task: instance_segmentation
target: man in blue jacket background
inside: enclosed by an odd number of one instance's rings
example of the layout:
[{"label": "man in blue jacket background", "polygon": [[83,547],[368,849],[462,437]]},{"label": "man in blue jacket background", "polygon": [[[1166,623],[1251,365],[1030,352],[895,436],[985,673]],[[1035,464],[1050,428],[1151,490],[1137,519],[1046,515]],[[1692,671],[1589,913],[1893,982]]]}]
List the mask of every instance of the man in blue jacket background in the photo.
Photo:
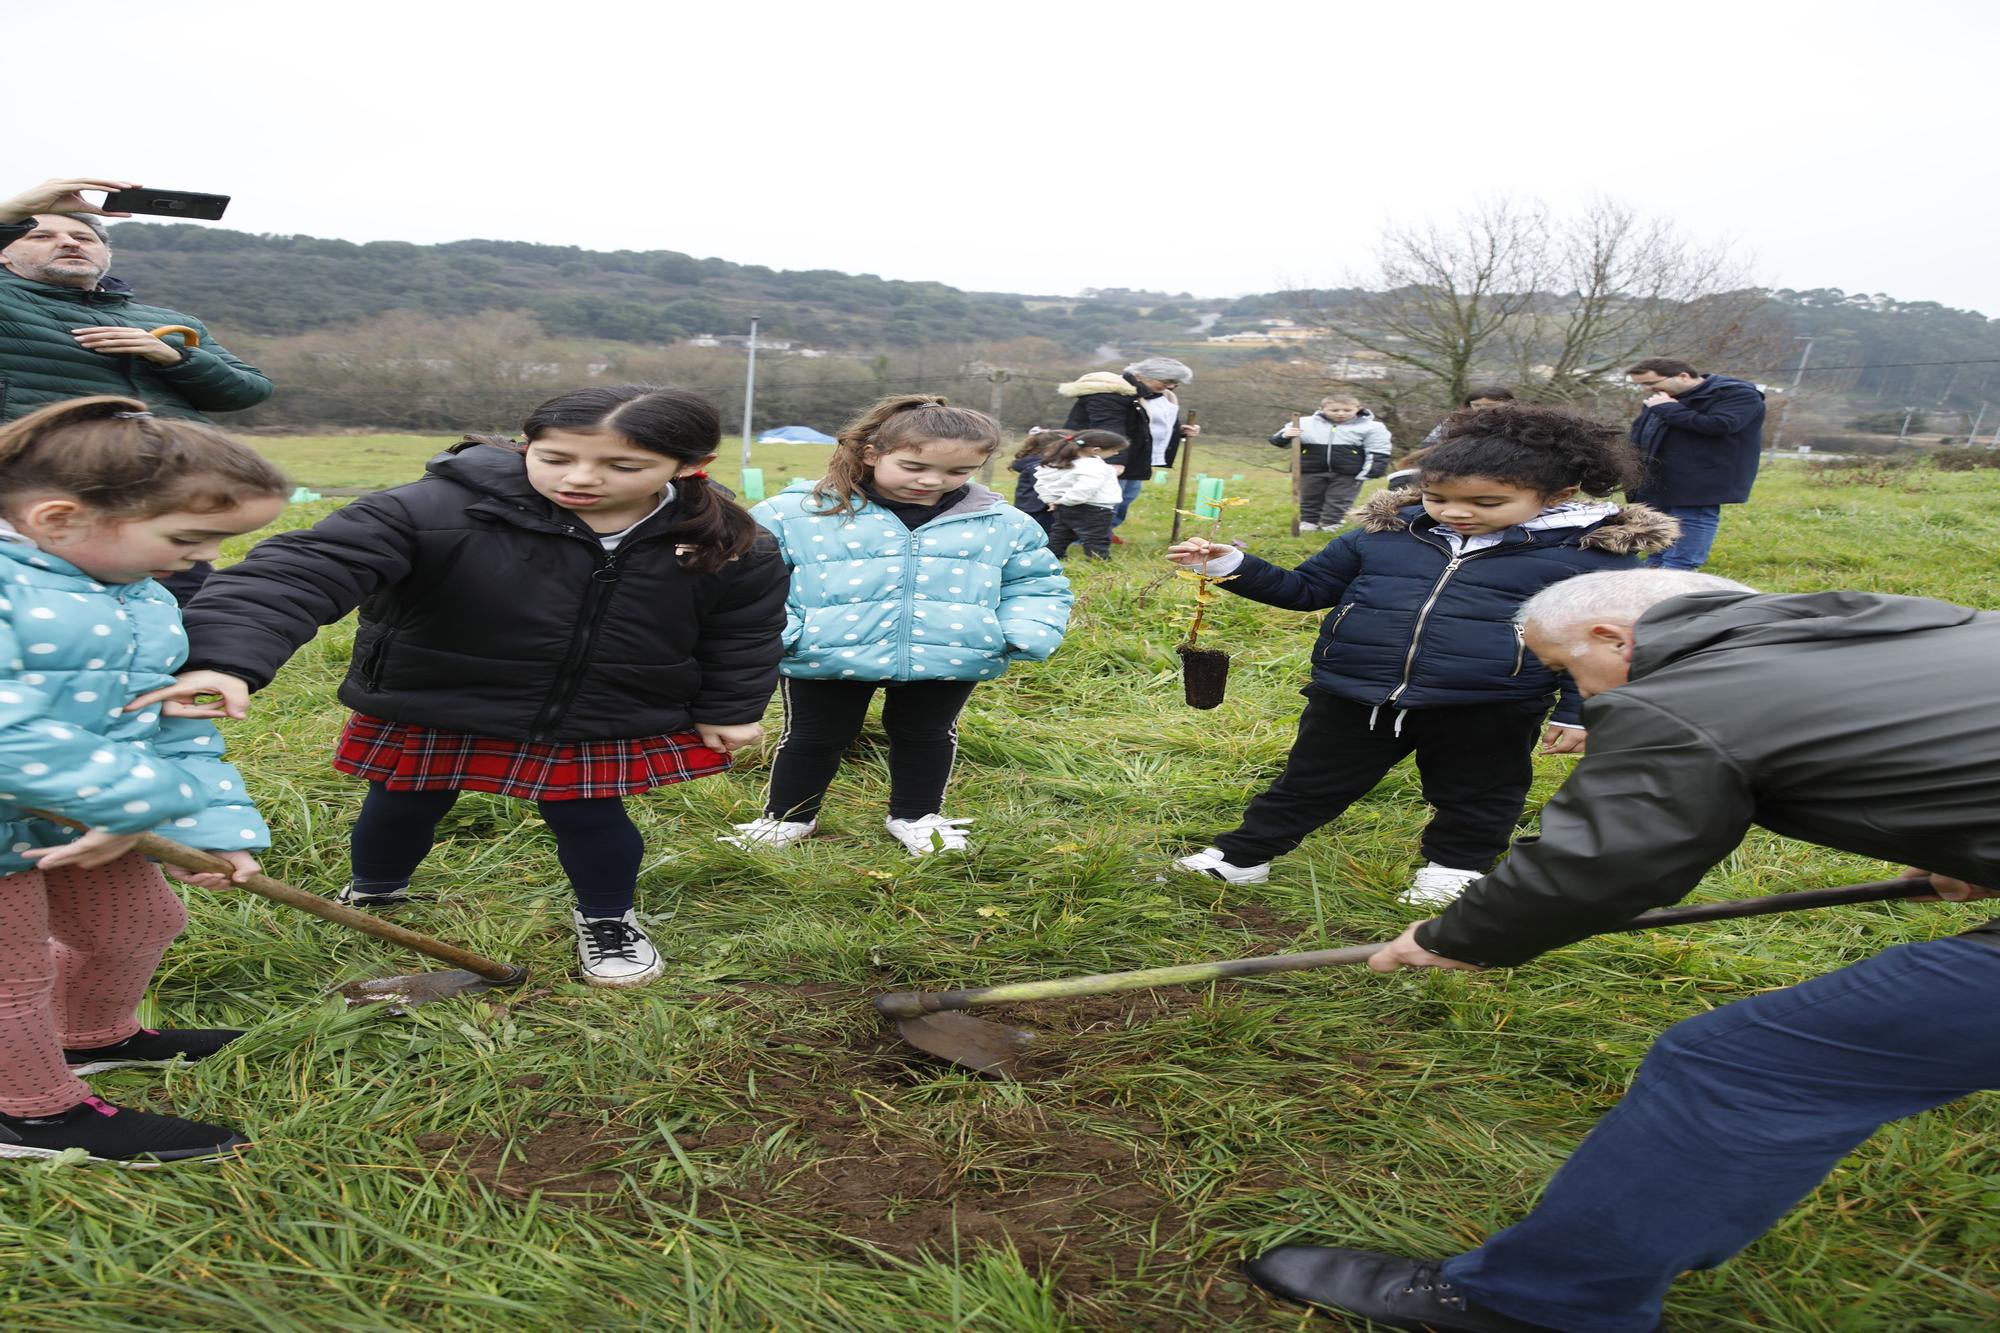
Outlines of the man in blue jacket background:
[{"label": "man in blue jacket background", "polygon": [[1704,566],[1719,526],[1721,505],[1747,502],[1759,466],[1765,397],[1752,383],[1719,375],[1704,375],[1688,362],[1667,358],[1641,360],[1626,371],[1629,379],[1648,394],[1631,428],[1631,438],[1646,460],[1646,476],[1641,488],[1628,497],[1677,518],[1682,534],[1672,547],[1648,559],[1648,565],[1694,571]]}]

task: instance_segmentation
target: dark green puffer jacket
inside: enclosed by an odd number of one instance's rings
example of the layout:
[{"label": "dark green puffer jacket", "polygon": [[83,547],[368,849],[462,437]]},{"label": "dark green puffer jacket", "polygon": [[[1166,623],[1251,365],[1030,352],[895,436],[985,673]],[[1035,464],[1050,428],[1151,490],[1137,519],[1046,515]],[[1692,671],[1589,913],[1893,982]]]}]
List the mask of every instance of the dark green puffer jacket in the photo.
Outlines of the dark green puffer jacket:
[{"label": "dark green puffer jacket", "polygon": [[[212,340],[200,320],[177,311],[141,304],[113,281],[113,290],[85,291],[26,280],[0,268],[0,420],[12,420],[48,404],[78,397],[103,394],[129,395],[146,401],[159,415],[203,419],[207,412],[243,410],[266,400],[274,390],[271,380]],[[179,365],[159,365],[136,356],[102,354],[86,349],[70,335],[74,328],[117,325],[150,329],[169,324],[189,325],[200,334],[200,347],[184,350]],[[27,224],[0,223],[0,248],[27,232]],[[168,341],[177,346],[181,339],[169,334]]]}]

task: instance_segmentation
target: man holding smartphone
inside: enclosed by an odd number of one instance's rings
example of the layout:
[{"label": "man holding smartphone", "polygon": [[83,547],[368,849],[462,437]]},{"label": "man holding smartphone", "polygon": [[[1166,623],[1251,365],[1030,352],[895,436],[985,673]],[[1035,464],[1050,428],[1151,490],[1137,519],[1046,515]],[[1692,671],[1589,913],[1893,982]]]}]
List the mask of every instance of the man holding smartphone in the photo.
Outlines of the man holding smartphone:
[{"label": "man holding smartphone", "polygon": [[[144,400],[159,415],[207,420],[206,413],[242,410],[262,402],[273,393],[272,381],[214,341],[197,318],[177,311],[139,304],[126,284],[107,277],[112,251],[99,216],[124,217],[88,203],[82,192],[135,188],[126,182],[94,179],[53,179],[0,201],[0,421],[13,420],[50,403],[99,394],[130,395]],[[169,583],[176,596],[185,602],[207,571],[205,564]],[[192,339],[182,332],[151,333],[168,325],[195,331]]]}]

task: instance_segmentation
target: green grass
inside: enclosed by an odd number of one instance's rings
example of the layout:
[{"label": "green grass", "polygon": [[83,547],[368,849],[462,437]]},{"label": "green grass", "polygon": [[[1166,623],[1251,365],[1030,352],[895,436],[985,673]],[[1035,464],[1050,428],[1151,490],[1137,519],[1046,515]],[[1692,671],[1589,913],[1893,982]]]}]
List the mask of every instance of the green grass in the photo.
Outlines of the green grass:
[{"label": "green grass", "polygon": [[[1228,703],[1210,714],[1183,708],[1172,654],[1188,596],[1155,557],[1169,506],[1165,488],[1150,488],[1113,563],[1075,568],[1078,614],[1062,653],[975,693],[950,810],[974,818],[975,854],[962,861],[913,862],[879,829],[887,785],[879,740],[865,737],[833,790],[820,837],[783,856],[750,856],[711,839],[757,809],[763,763],[632,801],[650,842],[640,906],[674,968],[660,985],[627,995],[573,985],[563,879],[531,805],[472,795],[449,818],[402,922],[531,966],[531,993],[430,1007],[406,1018],[337,1009],[329,985],[419,965],[394,949],[248,897],[191,890],[194,924],[166,958],[149,1019],[249,1025],[252,1034],[200,1068],[101,1078],[107,1096],[243,1125],[258,1143],[240,1163],[146,1173],[16,1164],[0,1176],[0,1327],[28,1330],[961,1329],[1303,1328],[1299,1316],[1244,1291],[1233,1260],[1291,1237],[1435,1254],[1462,1248],[1522,1213],[1564,1154],[1616,1098],[1652,1037],[1676,1019],[1967,923],[1977,908],[1907,905],[1852,908],[1587,942],[1512,973],[1375,976],[1356,970],[1012,1011],[1044,1033],[1036,1079],[1008,1086],[906,1061],[864,1006],[872,993],[1157,965],[1388,936],[1407,920],[1390,899],[1411,871],[1424,811],[1413,775],[1402,771],[1252,889],[1163,877],[1166,860],[1228,825],[1284,755],[1315,620],[1224,598],[1211,634],[1236,653]],[[2000,1117],[1989,1097],[1889,1128],[1743,1257],[1675,1288],[1668,1323],[1687,1329],[1975,1330],[1994,1326]],[[1769,589],[1864,587],[1993,605],[2000,518],[1981,474],[1915,475],[1904,488],[1817,485],[1787,466],[1726,518],[1713,569]],[[272,872],[323,892],[339,883],[358,787],[327,766],[350,626],[303,650],[230,740],[277,832]],[[1737,896],[1872,879],[1883,866],[1758,834],[1710,878],[1701,897]],[[411,475],[437,441],[346,437],[261,442],[310,484],[381,484]],[[1230,529],[1280,560],[1304,557],[1313,542],[1288,538],[1275,451],[1220,447],[1205,459],[1253,500]],[[822,451],[759,451],[769,472],[805,471]],[[1573,761],[1542,760],[1535,800],[1546,799]],[[287,511],[293,525],[329,511],[331,499]]]}]

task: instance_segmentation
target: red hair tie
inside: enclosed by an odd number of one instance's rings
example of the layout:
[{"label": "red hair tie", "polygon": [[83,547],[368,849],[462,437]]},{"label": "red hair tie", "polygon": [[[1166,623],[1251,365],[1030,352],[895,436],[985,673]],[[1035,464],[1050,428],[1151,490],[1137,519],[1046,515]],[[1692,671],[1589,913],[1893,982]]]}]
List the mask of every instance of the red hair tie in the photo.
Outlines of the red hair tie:
[{"label": "red hair tie", "polygon": [[708,479],[708,474],[705,469],[697,469],[678,474],[680,479]]}]

